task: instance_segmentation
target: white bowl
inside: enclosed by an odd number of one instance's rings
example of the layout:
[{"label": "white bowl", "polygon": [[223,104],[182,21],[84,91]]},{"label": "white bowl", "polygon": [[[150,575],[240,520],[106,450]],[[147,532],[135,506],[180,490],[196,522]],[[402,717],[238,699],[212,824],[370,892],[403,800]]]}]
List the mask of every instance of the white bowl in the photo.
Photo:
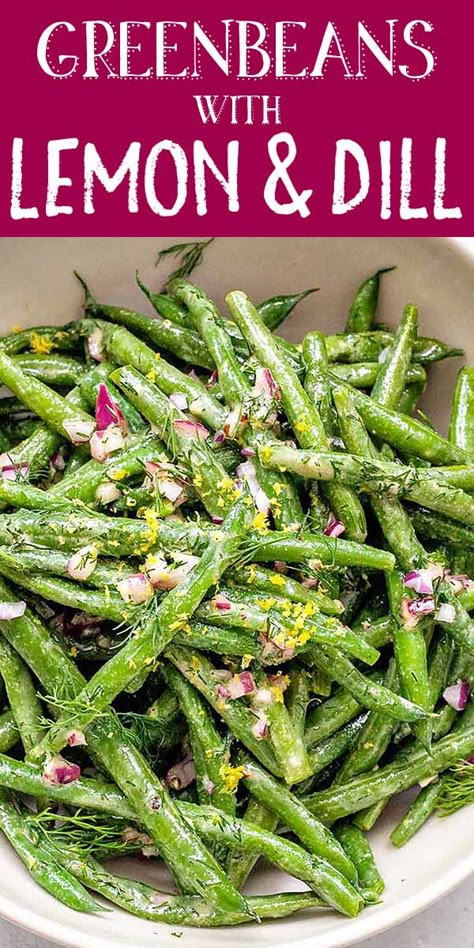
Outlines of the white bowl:
[{"label": "white bowl", "polygon": [[[334,332],[342,330],[353,291],[365,276],[382,266],[397,264],[398,270],[384,279],[380,311],[383,320],[396,320],[408,300],[420,304],[421,328],[424,335],[437,335],[466,350],[473,359],[474,240],[420,239],[341,239],[221,238],[210,248],[195,278],[220,302],[228,289],[241,288],[257,301],[274,294],[319,285],[322,291],[302,304],[285,328],[290,339],[299,340],[306,330],[320,328]],[[444,821],[433,817],[407,847],[397,851],[387,839],[390,831],[407,801],[394,801],[370,837],[387,885],[383,903],[366,910],[354,921],[330,912],[308,913],[278,922],[225,930],[226,948],[237,948],[242,944],[263,948],[291,943],[294,948],[340,948],[395,925],[442,896],[474,871],[474,810],[467,809]],[[143,298],[134,284],[134,271],[138,267],[145,282],[157,287],[160,277],[153,266],[158,250],[168,242],[162,240],[117,238],[71,239],[1,239],[0,244],[0,334],[14,326],[63,322],[80,314],[81,294],[72,276],[73,267],[85,275],[98,299],[143,309]],[[95,917],[72,912],[37,887],[4,839],[0,839],[0,913],[13,922],[54,941],[81,948],[146,948],[155,941],[165,948],[176,948],[175,929],[142,921],[115,909]],[[424,404],[444,429],[459,360],[452,360],[433,368],[431,390]],[[185,929],[180,943],[202,948],[219,948],[224,932]],[[298,888],[294,881],[264,870],[253,883],[254,891]],[[147,868],[144,875],[157,881],[160,871]]]}]

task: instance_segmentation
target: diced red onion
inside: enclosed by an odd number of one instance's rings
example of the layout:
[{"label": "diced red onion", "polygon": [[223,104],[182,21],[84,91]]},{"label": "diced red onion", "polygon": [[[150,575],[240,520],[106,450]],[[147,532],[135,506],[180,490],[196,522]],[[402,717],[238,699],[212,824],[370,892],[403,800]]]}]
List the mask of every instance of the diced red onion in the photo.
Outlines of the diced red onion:
[{"label": "diced red onion", "polygon": [[302,585],[306,588],[311,589],[317,587],[319,583],[318,579],[314,577],[305,577],[302,581]]},{"label": "diced red onion", "polygon": [[125,444],[125,440],[123,432],[119,426],[110,425],[107,429],[95,431],[90,440],[90,448],[91,456],[101,464],[113,453],[124,448]]},{"label": "diced red onion", "polygon": [[97,565],[97,548],[91,544],[83,547],[79,550],[71,555],[67,564],[67,572],[72,579],[84,581],[88,579],[94,571]]},{"label": "diced red onion", "polygon": [[199,382],[199,377],[197,373],[195,371],[193,367],[188,373],[188,377],[194,380],[198,380]]},{"label": "diced red onion", "polygon": [[248,670],[235,675],[228,681],[227,688],[230,700],[234,700],[249,694],[253,694],[255,691],[255,683],[252,674]]},{"label": "diced red onion", "polygon": [[96,498],[99,503],[105,506],[117,500],[122,494],[121,490],[113,482],[106,482],[98,486],[96,493]]},{"label": "diced red onion", "polygon": [[288,681],[287,676],[280,674],[272,675],[274,674],[269,674],[268,677],[273,686],[278,688],[283,694],[288,687],[289,682]]},{"label": "diced red onion", "polygon": [[15,481],[27,478],[29,471],[29,464],[25,462],[18,465],[5,463],[1,469],[2,480]]},{"label": "diced red onion", "polygon": [[8,602],[4,601],[0,603],[0,621],[9,621],[21,617],[25,613],[26,607],[26,602],[24,601]]},{"label": "diced red onion", "polygon": [[216,515],[213,515],[211,519],[212,519],[212,523],[213,523],[216,525],[220,525],[223,523],[224,519],[224,518],[221,517]]},{"label": "diced red onion", "polygon": [[269,724],[267,716],[264,711],[257,711],[256,713],[257,719],[251,728],[252,733],[258,740],[262,740],[266,738],[268,734],[269,728]]},{"label": "diced red onion", "polygon": [[186,419],[176,419],[173,423],[173,428],[181,435],[185,437],[201,440],[206,440],[210,434],[206,427],[199,422]]},{"label": "diced red onion", "polygon": [[337,520],[331,513],[327,525],[324,531],[324,534],[329,537],[338,537],[344,533],[345,529],[345,524],[341,521]]},{"label": "diced red onion", "polygon": [[277,400],[281,400],[281,392],[279,387],[276,383],[270,370],[265,367],[259,366],[256,371],[255,376],[255,381],[254,390],[257,395],[264,393]]},{"label": "diced red onion", "polygon": [[238,403],[228,414],[223,426],[224,433],[226,437],[233,438],[236,436],[239,431],[243,430],[247,421],[247,416],[242,411],[242,406]]},{"label": "diced red onion", "polygon": [[215,789],[215,785],[209,777],[205,773],[202,780],[202,785],[204,790],[209,796],[212,795]]},{"label": "diced red onion", "polygon": [[169,397],[169,401],[177,408],[182,411],[186,411],[188,406],[188,402],[187,397],[184,393],[180,392],[174,392]]},{"label": "diced red onion", "polygon": [[213,439],[214,443],[216,444],[220,444],[224,442],[225,440],[225,435],[223,430],[218,430],[215,435]]},{"label": "diced red onion", "polygon": [[85,736],[83,732],[79,730],[72,729],[67,736],[67,742],[70,747],[83,746],[87,746],[87,741]]},{"label": "diced red onion", "polygon": [[176,567],[170,568],[165,559],[152,554],[145,562],[145,567],[148,578],[154,587],[163,590],[173,589],[180,584],[199,561],[199,558],[191,554],[180,553],[174,555],[178,563]]},{"label": "diced red onion", "polygon": [[288,565],[286,562],[280,561],[274,561],[273,566],[274,570],[279,573],[282,574],[286,574],[288,571]]},{"label": "diced red onion", "polygon": [[264,687],[257,690],[254,697],[255,703],[266,706],[268,706],[274,703],[275,699],[273,694],[271,688],[266,688]]},{"label": "diced red onion", "polygon": [[79,778],[81,774],[80,768],[77,764],[69,762],[60,755],[55,755],[49,759],[45,766],[43,773],[43,778],[48,782],[55,785],[65,785],[73,782]]},{"label": "diced red onion", "polygon": [[147,576],[143,572],[129,576],[117,584],[117,588],[122,599],[126,602],[131,602],[135,604],[141,604],[150,598],[153,594],[153,587]]},{"label": "diced red onion", "polygon": [[419,786],[423,789],[438,779],[438,774],[436,774],[430,777],[424,778],[418,781]]},{"label": "diced red onion", "polygon": [[239,465],[236,469],[237,476],[244,479],[248,486],[256,507],[259,512],[269,513],[270,509],[270,503],[269,499],[259,484],[257,478],[254,463],[249,460]]},{"label": "diced red onion", "polygon": [[206,388],[211,388],[217,383],[218,379],[218,374],[217,369],[214,369],[209,377],[209,378],[206,384]]},{"label": "diced red onion", "polygon": [[464,591],[472,588],[474,584],[470,578],[465,574],[453,575],[446,571],[445,576],[446,581],[452,586],[454,594],[458,595]]},{"label": "diced red onion", "polygon": [[105,355],[103,351],[103,333],[101,329],[97,327],[87,338],[87,345],[89,354],[95,361],[102,362],[105,360]]},{"label": "diced red onion", "polygon": [[428,569],[421,569],[417,570],[412,570],[405,575],[403,582],[405,587],[413,589],[416,592],[423,595],[431,594],[433,591],[432,575]]},{"label": "diced red onion", "polygon": [[213,605],[217,610],[222,611],[228,611],[232,609],[232,603],[225,595],[218,593],[212,601]]},{"label": "diced red onion", "polygon": [[241,456],[248,458],[252,458],[256,456],[256,451],[253,449],[249,447],[243,447],[240,451]]},{"label": "diced red onion", "polygon": [[85,443],[89,441],[95,430],[95,426],[93,422],[89,422],[80,418],[74,418],[72,419],[66,419],[63,423],[64,430],[73,444],[77,446]]},{"label": "diced red onion", "polygon": [[230,697],[230,694],[226,686],[222,685],[223,684],[218,684],[216,690],[217,695],[220,699],[225,701],[226,700]]},{"label": "diced red onion", "polygon": [[118,427],[125,436],[128,431],[128,424],[124,415],[119,406],[111,397],[105,383],[100,383],[98,387],[95,412],[96,422],[98,431],[102,432],[111,426]]},{"label": "diced red onion", "polygon": [[166,774],[165,779],[165,784],[175,790],[180,790],[185,788],[194,782],[196,778],[196,771],[193,758],[188,756],[169,769]]},{"label": "diced red onion", "polygon": [[435,618],[441,623],[451,624],[455,621],[456,613],[455,609],[453,605],[449,603],[442,603],[438,609],[436,613]]},{"label": "diced red onion", "polygon": [[162,479],[164,480],[158,480],[157,485],[160,494],[170,501],[172,503],[176,503],[181,496],[181,502],[183,502],[185,498],[182,485],[172,480]]},{"label": "diced red onion", "polygon": [[232,676],[232,672],[227,669],[214,669],[212,673],[212,678],[219,681],[229,681]]},{"label": "diced red onion", "polygon": [[277,658],[279,663],[289,661],[293,656],[295,651],[293,647],[282,647],[278,645],[271,639],[263,633],[259,633],[259,639],[262,646],[262,660],[265,664],[265,660],[271,658]]},{"label": "diced red onion", "polygon": [[447,704],[454,708],[457,711],[462,711],[465,709],[470,693],[470,687],[467,681],[459,681],[454,684],[447,687],[443,693],[443,697]]},{"label": "diced red onion", "polygon": [[66,463],[61,449],[58,449],[53,455],[50,462],[53,467],[58,471],[62,471],[65,469]]},{"label": "diced red onion", "polygon": [[415,627],[422,616],[432,614],[435,610],[435,600],[433,596],[427,596],[423,598],[417,598],[411,599],[407,597],[403,597],[401,607],[401,613],[404,620],[405,627],[408,629]]}]

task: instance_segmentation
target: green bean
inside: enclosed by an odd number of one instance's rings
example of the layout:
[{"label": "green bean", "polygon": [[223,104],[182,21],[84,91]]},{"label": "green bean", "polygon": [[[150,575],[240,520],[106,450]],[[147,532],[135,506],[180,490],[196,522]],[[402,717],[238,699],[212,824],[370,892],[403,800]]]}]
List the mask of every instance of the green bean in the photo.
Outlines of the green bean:
[{"label": "green bean", "polygon": [[9,355],[15,355],[29,348],[34,352],[41,352],[47,354],[54,350],[63,351],[76,351],[80,346],[81,322],[73,321],[61,326],[37,326],[17,332],[13,332],[2,338],[1,343]]},{"label": "green bean", "polygon": [[346,723],[339,730],[317,743],[310,753],[310,759],[313,776],[322,772],[331,764],[352,748],[358,736],[367,723],[368,717],[368,713],[364,712]]},{"label": "green bean", "polygon": [[[281,391],[282,402],[297,439],[302,446],[327,449],[328,441],[319,412],[303,388],[294,370],[279,348],[278,344],[262,322],[257,312],[243,292],[236,291],[227,295],[226,300],[231,313],[256,356],[271,372]],[[327,486],[328,499],[336,517],[345,524],[348,537],[362,542],[366,536],[366,525],[361,506],[357,499],[342,486],[336,484]]]},{"label": "green bean", "polygon": [[68,355],[27,353],[12,357],[13,363],[29,376],[39,380],[47,385],[62,388],[71,388],[79,383],[85,371],[84,363]]},{"label": "green bean", "polygon": [[181,360],[207,368],[213,368],[208,352],[197,334],[166,319],[162,321],[132,310],[121,307],[101,304],[94,300],[83,280],[77,275],[85,291],[85,307],[87,316],[121,325],[143,336],[159,349],[165,349]]},{"label": "green bean", "polygon": [[156,313],[165,320],[169,320],[176,325],[191,328],[191,323],[189,315],[185,307],[181,305],[171,296],[164,293],[154,293],[143,283],[137,271],[136,276],[136,282],[151,304]]},{"label": "green bean", "polygon": [[[94,419],[86,412],[71,403],[42,382],[23,371],[20,366],[9,357],[4,350],[0,350],[0,379],[24,404],[63,436],[72,441],[79,438],[87,442],[95,428]],[[69,433],[68,424],[73,425],[74,433]]]},{"label": "green bean", "polygon": [[222,769],[228,755],[225,742],[217,730],[207,705],[196,690],[171,664],[163,669],[165,680],[177,697],[182,711],[187,720],[191,745],[195,762],[202,758],[203,772],[197,771],[198,792],[201,803],[211,802],[219,810],[234,815],[236,810],[236,799],[234,794],[228,792],[222,774]]},{"label": "green bean", "polygon": [[[268,431],[261,431],[262,425],[259,419],[258,411],[253,406],[254,393],[235,356],[232,344],[216,306],[201,290],[184,280],[173,281],[172,288],[177,298],[186,304],[195,327],[203,338],[217,367],[220,388],[230,411],[238,405],[250,404],[249,427],[243,431],[242,442],[248,445],[252,444],[256,434],[261,444],[273,439]],[[301,525],[304,517],[297,493],[290,479],[284,478],[282,484],[277,475],[263,471],[257,459],[256,464],[257,480],[268,495],[277,526],[294,525]],[[284,502],[280,503],[282,488]]]},{"label": "green bean", "polygon": [[454,394],[449,435],[449,440],[458,447],[470,454],[474,454],[474,368],[465,366],[459,373]]},{"label": "green bean", "polygon": [[[434,431],[410,416],[402,414],[379,405],[369,397],[357,390],[351,389],[352,395],[357,409],[360,413],[370,433],[379,437],[397,449],[402,451],[411,456],[420,457],[438,465],[449,464],[464,464],[469,463],[469,456],[463,449],[451,444]],[[341,386],[340,380],[334,375],[334,380]]]},{"label": "green bean", "polygon": [[[395,728],[395,722],[387,716],[372,710],[364,727],[358,736],[354,746],[348,756],[344,761],[336,777],[335,784],[345,783],[353,777],[372,770],[383,756],[392,739]],[[397,690],[397,673],[395,661],[391,659],[384,680],[384,685],[391,690]]]},{"label": "green bean", "polygon": [[432,472],[400,465],[394,462],[366,458],[362,459],[352,455],[318,453],[294,448],[281,444],[261,448],[260,458],[264,464],[274,469],[290,471],[301,476],[331,482],[337,477],[344,483],[368,493],[378,493],[389,490],[392,494],[400,494],[417,503],[441,513],[449,513],[460,521],[474,524],[474,501],[466,492],[450,486],[443,478],[436,478]]},{"label": "green bean", "polygon": [[29,671],[23,661],[5,639],[0,635],[0,674],[3,679],[12,714],[26,753],[29,753],[43,735],[42,721],[42,707]]},{"label": "green bean", "polygon": [[[418,404],[419,400],[425,389],[426,379],[420,379],[421,380],[415,382],[413,381],[408,383],[397,405],[397,409],[401,414],[409,416],[413,414]],[[407,373],[407,380],[409,379],[410,373],[416,366],[412,366]]]},{"label": "green bean", "polygon": [[51,858],[51,854],[36,842],[31,840],[26,829],[24,820],[17,811],[6,791],[0,790],[0,828],[11,844],[31,875],[40,886],[70,908],[80,911],[91,913],[100,911],[100,906],[76,880],[63,868]]},{"label": "green bean", "polygon": [[[76,854],[74,849],[58,849],[54,846],[52,853],[79,881],[113,903],[139,917],[155,922],[162,922],[173,925],[188,925],[192,927],[209,927],[235,925],[248,921],[248,916],[244,913],[220,913],[203,900],[192,896],[173,896],[165,895],[158,901],[160,895],[154,888],[142,883],[111,875],[94,858]],[[300,893],[284,893],[271,896],[256,896],[248,898],[248,903],[255,917],[260,919],[285,917],[297,911],[323,904],[314,894],[307,892]]]},{"label": "green bean", "polygon": [[432,511],[425,510],[421,508],[409,508],[409,514],[415,529],[419,534],[428,539],[448,542],[455,547],[458,547],[470,549],[474,548],[474,530],[471,528],[453,520],[437,515]]},{"label": "green bean", "polygon": [[[326,336],[326,343],[329,362],[377,362],[382,352],[393,343],[393,334],[385,331],[370,331],[362,333],[349,333]],[[413,361],[417,363],[428,364],[442,359],[464,355],[463,350],[450,347],[439,340],[420,337],[416,340],[413,350]]]},{"label": "green bean", "polygon": [[[216,862],[179,814],[174,803],[113,714],[109,712],[100,717],[88,730],[88,744],[92,752],[125,792],[140,820],[154,839],[163,857],[183,886],[200,895],[205,895],[208,900],[225,911],[248,911],[246,904],[229,882]],[[84,686],[85,680],[77,668],[68,658],[60,645],[56,644],[41,621],[28,610],[21,618],[0,623],[1,631],[23,658],[49,692],[70,698],[77,696]],[[0,597],[8,601],[11,594],[5,584],[0,583]]]},{"label": "green bean", "polygon": [[[422,564],[426,558],[425,552],[418,540],[409,518],[396,496],[389,492],[371,494],[371,504],[389,546],[400,564],[408,571]],[[377,458],[377,453],[368,435],[351,397],[346,389],[337,389],[333,394],[340,421],[341,432],[348,450],[369,461]]]},{"label": "green bean", "polygon": [[279,327],[292,312],[298,303],[313,293],[318,291],[318,288],[312,288],[298,293],[286,295],[277,296],[267,299],[258,305],[256,308],[265,326],[272,332]]},{"label": "green bean", "polygon": [[373,548],[366,544],[360,544],[353,541],[303,533],[293,537],[283,532],[274,532],[249,534],[249,547],[252,552],[252,557],[255,562],[267,562],[273,560],[279,560],[289,563],[305,563],[308,559],[333,566],[358,566],[372,569],[391,570],[394,564],[394,558],[389,552]]},{"label": "green bean", "polygon": [[[229,879],[236,888],[241,891],[247,879],[259,858],[259,853],[247,852],[240,850],[230,850],[227,857],[226,866],[226,872]],[[279,816],[265,805],[261,803],[254,797],[250,797],[243,816],[243,821],[257,826],[272,833],[275,833],[279,822]]]},{"label": "green bean", "polygon": [[16,746],[20,735],[11,710],[7,710],[0,714],[0,753],[4,754]]},{"label": "green bean", "polygon": [[470,726],[464,730],[449,735],[433,744],[430,753],[418,747],[406,754],[404,760],[398,764],[388,764],[371,774],[361,776],[343,786],[313,794],[304,800],[307,807],[320,819],[326,823],[342,818],[368,806],[378,802],[390,795],[403,791],[421,780],[428,778],[449,767],[458,760],[468,757],[474,752],[474,728]]},{"label": "green bean", "polygon": [[300,782],[311,775],[311,768],[303,738],[303,734],[294,725],[284,701],[282,693],[277,684],[273,685],[263,670],[256,668],[253,674],[255,685],[255,692],[250,697],[250,704],[257,716],[261,714],[269,732],[270,740],[281,772],[286,783],[290,785]]},{"label": "green bean", "polygon": [[[225,522],[226,532],[221,542],[207,549],[200,561],[182,582],[168,593],[152,615],[141,626],[139,635],[131,637],[119,652],[97,671],[77,698],[76,727],[82,730],[133,680],[135,674],[153,663],[179,629],[183,628],[205,595],[209,587],[217,582],[220,576],[234,561],[238,551],[238,542],[245,527],[247,509],[243,500],[236,502]],[[35,751],[36,756],[61,749],[65,745],[70,727],[70,713],[60,717]]]},{"label": "green bean", "polygon": [[152,378],[158,387],[167,395],[182,393],[188,398],[192,412],[201,421],[215,430],[222,429],[226,419],[226,411],[201,383],[175,368],[124,328],[110,325],[104,333],[106,347],[109,355],[122,366],[131,366],[146,376]]},{"label": "green bean", "polygon": [[416,339],[418,323],[418,308],[410,304],[405,308],[401,322],[392,344],[382,365],[372,390],[371,397],[380,405],[388,409],[396,410],[408,379],[407,374],[411,359],[413,346]]},{"label": "green bean", "polygon": [[232,586],[249,586],[253,590],[259,590],[272,593],[276,592],[285,599],[294,602],[306,603],[311,602],[323,613],[329,615],[339,615],[342,611],[343,607],[340,601],[328,598],[319,588],[309,588],[286,574],[260,566],[254,563],[249,566],[242,566],[237,577],[226,576],[226,582]]},{"label": "green bean", "polygon": [[48,509],[45,513],[24,511],[0,516],[0,544],[7,545],[14,540],[23,539],[25,543],[35,541],[48,548],[69,550],[73,551],[87,543],[95,543],[98,550],[114,557],[125,555],[139,556],[153,547],[161,525],[151,527],[143,520],[129,520],[125,518],[112,518],[101,514],[77,513],[68,514],[63,510]]},{"label": "green bean", "polygon": [[302,802],[289,790],[283,787],[269,774],[243,752],[238,752],[236,759],[239,765],[244,770],[243,783],[254,797],[274,812],[279,818],[294,834],[308,851],[325,860],[341,872],[349,881],[356,882],[357,877],[351,861],[347,858],[331,832],[310,814]]},{"label": "green bean", "polygon": [[371,710],[383,711],[386,715],[402,721],[417,721],[427,717],[429,713],[419,706],[411,702],[361,674],[345,656],[328,647],[319,646],[314,648],[314,660],[326,673],[330,674],[340,684],[346,687],[361,704]]},{"label": "green bean", "polygon": [[303,668],[296,666],[292,668],[287,698],[287,706],[293,726],[302,739],[304,739],[306,716],[310,698],[310,688],[311,678],[309,672]]},{"label": "green bean", "polygon": [[220,680],[213,665],[203,654],[188,648],[184,648],[173,643],[166,651],[166,656],[204,697],[211,706],[219,715],[236,738],[269,770],[276,776],[280,776],[281,772],[274,753],[269,741],[256,737],[252,728],[256,721],[255,716],[251,709],[242,702],[230,701],[220,697],[218,687]]},{"label": "green bean", "polygon": [[346,325],[346,332],[353,333],[365,332],[370,330],[375,319],[378,303],[380,283],[380,278],[383,274],[391,272],[396,268],[388,267],[379,270],[362,282],[358,288],[351,306],[349,316]]},{"label": "green bean", "polygon": [[228,511],[235,489],[232,482],[226,491],[222,486],[227,484],[226,473],[215,455],[208,450],[198,436],[192,437],[180,433],[177,422],[187,422],[186,415],[173,405],[165,395],[134,369],[125,367],[112,372],[112,379],[127,395],[132,404],[138,408],[151,424],[172,455],[182,456],[188,464],[192,473],[192,483],[210,515],[221,518]]},{"label": "green bean", "polygon": [[358,888],[366,903],[378,903],[386,885],[379,872],[367,837],[352,823],[346,822],[338,825],[335,831],[336,835],[347,854],[352,860],[356,868],[358,876]]},{"label": "green bean", "polygon": [[[376,382],[381,372],[382,364],[375,362],[367,363],[337,364],[331,364],[331,373],[343,382],[355,388],[362,389],[371,388]],[[419,385],[423,389],[426,382],[426,372],[422,365],[412,364],[407,367],[406,376],[407,388],[410,388],[410,394],[415,390],[419,390]],[[400,411],[406,411],[401,407],[400,400],[396,408]],[[407,408],[410,408],[410,404],[407,400]],[[410,415],[410,410],[405,412]]]},{"label": "green bean", "polygon": [[[403,618],[402,611],[404,592],[403,575],[395,571],[387,578],[387,588],[395,627],[394,638],[394,648],[401,694],[416,704],[428,711],[432,711],[427,662],[427,645],[422,622],[413,627]],[[415,725],[415,732],[418,739],[429,750],[431,742],[432,730],[432,722],[428,719]]]},{"label": "green bean", "polygon": [[320,415],[327,436],[332,438],[336,433],[337,418],[332,403],[328,373],[328,362],[324,336],[318,332],[310,332],[303,338],[302,354],[305,371],[304,386],[307,393]]},{"label": "green bean", "polygon": [[437,807],[437,804],[444,790],[444,779],[441,777],[420,790],[417,796],[403,817],[399,822],[390,835],[391,842],[398,847],[405,845],[424,824]]},{"label": "green bean", "polygon": [[308,747],[312,748],[331,736],[355,717],[362,709],[362,705],[345,689],[339,688],[333,696],[309,711],[306,722],[305,738]]}]

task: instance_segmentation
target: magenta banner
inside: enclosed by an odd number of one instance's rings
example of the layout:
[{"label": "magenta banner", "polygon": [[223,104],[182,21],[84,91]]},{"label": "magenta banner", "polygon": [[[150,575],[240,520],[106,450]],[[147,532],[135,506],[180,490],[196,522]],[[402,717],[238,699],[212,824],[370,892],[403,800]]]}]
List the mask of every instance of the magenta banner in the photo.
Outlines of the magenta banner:
[{"label": "magenta banner", "polygon": [[179,2],[85,2],[74,4],[51,0],[26,10],[22,4],[6,4],[2,19],[0,158],[0,233],[5,236],[176,235],[183,233],[233,235],[470,235],[474,225],[471,41],[474,25],[474,11],[468,4],[451,6],[436,0],[399,0],[395,2],[230,2],[226,4]]}]

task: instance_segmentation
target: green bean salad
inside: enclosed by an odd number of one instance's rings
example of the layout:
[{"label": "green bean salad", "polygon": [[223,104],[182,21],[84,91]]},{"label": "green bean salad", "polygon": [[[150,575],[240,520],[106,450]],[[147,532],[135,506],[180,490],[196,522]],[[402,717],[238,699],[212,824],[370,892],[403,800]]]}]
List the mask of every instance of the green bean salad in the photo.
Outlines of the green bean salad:
[{"label": "green bean salad", "polygon": [[[407,304],[396,332],[376,322],[382,269],[358,287],[343,333],[325,336],[315,327],[296,346],[278,334],[279,327],[311,289],[254,303],[241,291],[228,292],[224,314],[183,268],[157,293],[137,280],[155,316],[98,302],[81,276],[85,297],[83,318],[62,326],[18,327],[0,340],[0,381],[7,391],[0,401],[0,828],[37,883],[73,910],[98,913],[109,903],[153,922],[204,927],[238,925],[329,908],[350,917],[382,898],[384,887],[367,835],[394,794],[415,786],[418,792],[390,837],[395,847],[406,844],[434,812],[443,817],[474,800],[474,620],[474,368],[460,368],[447,439],[417,407],[432,363],[463,354],[442,341],[418,335],[418,307]],[[171,894],[113,873],[110,858],[132,854],[167,864]],[[295,880],[294,891],[257,895],[245,895],[245,883],[261,858]]]}]

